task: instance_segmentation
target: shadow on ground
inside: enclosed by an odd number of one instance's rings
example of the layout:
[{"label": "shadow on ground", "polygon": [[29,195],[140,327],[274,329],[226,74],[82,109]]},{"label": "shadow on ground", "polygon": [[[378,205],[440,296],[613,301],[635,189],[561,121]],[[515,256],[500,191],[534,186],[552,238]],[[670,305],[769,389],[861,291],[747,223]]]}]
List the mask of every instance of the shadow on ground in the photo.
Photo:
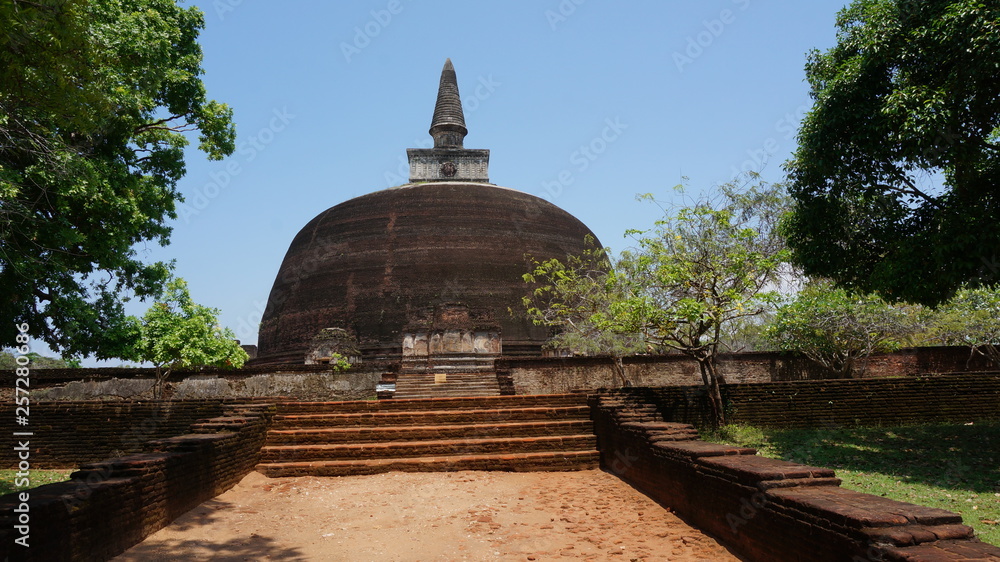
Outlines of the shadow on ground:
[{"label": "shadow on ground", "polygon": [[307,560],[297,548],[290,548],[277,545],[273,539],[256,535],[244,538],[236,538],[222,543],[188,540],[175,540],[157,541],[155,545],[143,543],[134,547],[125,553],[113,559],[116,562],[131,562],[212,560],[218,562],[240,562],[262,560],[302,561]]},{"label": "shadow on ground", "polygon": [[[185,560],[207,560],[227,562],[240,562],[262,560],[271,560],[294,561],[306,560],[299,549],[282,546],[273,538],[254,533],[244,537],[237,537],[224,541],[166,538],[158,538],[154,535],[115,558],[113,562],[139,562]],[[213,499],[203,503],[174,520],[169,527],[171,534],[189,532],[212,524],[219,520],[221,512],[226,511],[252,514],[257,513],[228,502]]]},{"label": "shadow on ground", "polygon": [[906,482],[925,484],[948,489],[965,490],[981,493],[1000,493],[1000,421],[962,425],[930,425],[871,428],[751,429],[737,427],[723,428],[716,437],[765,450],[769,456],[777,456],[790,461],[832,468],[893,475]]}]

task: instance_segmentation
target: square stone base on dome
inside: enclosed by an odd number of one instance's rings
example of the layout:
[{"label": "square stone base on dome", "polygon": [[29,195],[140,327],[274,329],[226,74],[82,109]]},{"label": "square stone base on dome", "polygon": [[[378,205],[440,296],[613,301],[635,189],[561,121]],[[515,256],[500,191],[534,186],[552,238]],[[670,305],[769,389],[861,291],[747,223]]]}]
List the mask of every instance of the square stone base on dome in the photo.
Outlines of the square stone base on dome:
[{"label": "square stone base on dome", "polygon": [[488,173],[489,149],[462,149],[432,148],[430,149],[407,149],[408,160],[410,167],[410,182],[442,181],[462,181],[482,183],[489,183]]}]

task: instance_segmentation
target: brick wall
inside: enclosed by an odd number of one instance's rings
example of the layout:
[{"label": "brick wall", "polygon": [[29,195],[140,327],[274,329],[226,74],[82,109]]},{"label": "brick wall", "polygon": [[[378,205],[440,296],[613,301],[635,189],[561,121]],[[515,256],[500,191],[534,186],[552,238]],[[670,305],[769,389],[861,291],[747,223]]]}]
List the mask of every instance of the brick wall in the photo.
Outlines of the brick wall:
[{"label": "brick wall", "polygon": [[[495,363],[501,375],[510,379],[517,394],[530,394],[568,392],[577,389],[611,388],[621,386],[611,367],[611,359],[599,357],[575,357],[569,358],[500,359]],[[892,353],[875,355],[870,358],[862,378],[879,378],[891,376],[906,376],[930,373],[944,373],[988,370],[992,367],[982,356],[970,354],[969,347],[922,347],[905,349]],[[729,383],[754,383],[759,382],[831,379],[831,374],[804,357],[771,352],[721,354],[718,358],[719,371]],[[632,386],[656,386],[701,385],[701,379],[696,361],[682,355],[628,357],[624,359],[626,375]]]},{"label": "brick wall", "polygon": [[[398,370],[398,364],[379,362],[367,362],[345,372],[333,372],[328,365],[301,365],[253,366],[235,370],[211,368],[173,371],[164,387],[164,398],[183,399],[232,398],[241,400],[249,398],[281,396],[295,399],[323,401],[367,399],[375,396],[377,384],[383,373]],[[155,381],[155,370],[146,368],[86,368],[82,369],[35,369],[31,371],[32,402],[40,400],[150,400],[153,396],[152,388]],[[0,384],[0,404],[13,403],[14,384]],[[13,371],[0,369],[0,380],[14,381]]]},{"label": "brick wall", "polygon": [[68,482],[47,485],[29,490],[29,549],[13,542],[20,534],[15,527],[20,500],[15,493],[0,498],[0,556],[7,560],[58,562],[65,560],[109,560],[168,524],[178,516],[234,486],[256,465],[274,409],[272,404],[226,405],[224,415],[192,424],[189,434],[149,441],[141,453],[82,466]]},{"label": "brick wall", "polygon": [[[797,427],[894,425],[935,422],[960,423],[1000,419],[1000,372],[974,373],[853,380],[798,381],[725,385],[722,392],[727,411],[727,422],[762,426]],[[622,388],[624,393],[657,405],[668,420],[702,426],[710,421],[708,404],[702,387]]]},{"label": "brick wall", "polygon": [[[282,396],[300,400],[321,401],[367,399],[375,396],[377,384],[385,374],[398,372],[400,364],[389,362],[366,362],[345,373],[333,373],[326,365],[304,365],[296,364],[246,367],[236,370],[206,368],[172,373],[164,396],[178,398],[240,398]],[[601,357],[501,359],[496,360],[497,372],[504,394],[545,394],[571,392],[575,390],[619,387],[621,382],[614,373],[610,359]],[[32,390],[37,400],[149,399],[154,370],[141,368],[96,368],[92,369],[41,369],[32,371]],[[863,378],[990,370],[990,365],[982,356],[972,355],[966,347],[924,347],[904,349],[898,352],[871,356]],[[831,375],[803,357],[768,352],[721,354],[718,359],[720,372],[729,383],[746,383],[829,379]],[[623,360],[631,386],[699,386],[701,381],[697,365],[692,359],[681,355],[628,357]],[[0,385],[0,405],[13,402],[13,384]],[[0,371],[0,380],[6,380],[13,380],[13,371]]]},{"label": "brick wall", "polygon": [[[37,402],[30,405],[30,430],[35,434],[31,439],[31,460],[33,468],[75,468],[81,464],[137,452],[143,449],[146,441],[180,435],[188,432],[191,425],[198,420],[220,416],[224,407],[222,400],[196,400],[192,401],[104,402]],[[15,416],[13,403],[0,405],[0,420],[7,431],[0,432],[0,451],[12,451],[15,445],[12,426]],[[16,467],[17,460],[14,454],[0,455],[0,468]]]},{"label": "brick wall", "polygon": [[740,422],[764,426],[771,425],[786,427],[816,427],[822,425],[896,425],[939,422],[958,423],[1000,419],[1000,372],[857,380],[808,381],[728,386],[726,392],[732,417]]},{"label": "brick wall", "polygon": [[[96,367],[90,368],[31,369],[31,377],[33,382],[44,385],[82,380],[133,379],[137,378],[146,379],[155,377],[155,369],[142,367]],[[269,374],[296,374],[327,373],[332,371],[328,365],[282,364],[284,365],[251,365],[236,369],[205,367],[189,369],[180,369],[172,371],[168,380],[176,382],[194,376],[218,376],[230,379],[236,379]],[[359,372],[373,370],[392,369],[394,364],[389,362],[366,361],[348,372]],[[0,370],[0,377],[14,374],[13,370]]]},{"label": "brick wall", "polygon": [[714,536],[735,553],[749,561],[800,560],[823,562],[882,560],[887,561],[1000,560],[1000,548],[979,542],[958,514],[843,489],[832,470],[760,457],[751,449],[700,442],[692,425],[662,422],[655,408],[633,393],[612,392],[590,397],[602,466],[671,509],[698,528]]}]

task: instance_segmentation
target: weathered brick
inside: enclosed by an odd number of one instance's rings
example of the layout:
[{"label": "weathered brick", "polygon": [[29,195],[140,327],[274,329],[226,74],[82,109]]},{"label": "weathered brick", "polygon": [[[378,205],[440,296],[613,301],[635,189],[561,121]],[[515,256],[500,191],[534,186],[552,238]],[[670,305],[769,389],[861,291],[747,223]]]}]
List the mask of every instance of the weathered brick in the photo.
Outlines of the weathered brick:
[{"label": "weathered brick", "polygon": [[[656,442],[653,431],[645,431],[646,423],[636,424],[626,410],[644,411],[643,397],[662,398],[658,389],[629,389],[592,397],[593,418],[601,452],[602,467],[629,482],[703,530],[714,535],[736,553],[751,561],[804,560],[824,562],[877,559],[906,561],[959,560],[998,560],[999,549],[975,541],[971,529],[961,524],[961,516],[947,511],[905,503],[841,488],[832,470],[742,454],[725,454],[727,448],[698,441]],[[658,404],[661,414],[667,409]]]}]

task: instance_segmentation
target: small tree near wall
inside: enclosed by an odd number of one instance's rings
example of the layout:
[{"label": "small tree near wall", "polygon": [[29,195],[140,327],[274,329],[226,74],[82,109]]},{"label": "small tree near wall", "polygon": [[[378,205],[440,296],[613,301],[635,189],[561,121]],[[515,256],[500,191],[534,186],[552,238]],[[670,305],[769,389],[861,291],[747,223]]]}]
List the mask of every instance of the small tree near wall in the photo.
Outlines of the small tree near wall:
[{"label": "small tree near wall", "polygon": [[197,366],[207,366],[240,368],[249,357],[240,346],[231,330],[218,326],[218,310],[193,303],[185,281],[179,278],[168,282],[163,298],[154,303],[138,323],[139,339],[135,359],[152,363],[156,369],[155,397],[161,399],[164,383],[173,369]]},{"label": "small tree near wall", "polygon": [[528,317],[537,325],[550,326],[559,331],[546,343],[547,347],[585,355],[605,355],[611,358],[613,369],[622,386],[629,386],[623,363],[622,357],[645,351],[647,343],[639,327],[628,323],[621,305],[627,297],[622,291],[627,287],[612,269],[606,249],[591,248],[579,256],[568,256],[565,260],[551,259],[543,261],[531,259],[532,271],[522,276],[527,283],[534,285],[533,293],[523,298]]},{"label": "small tree near wall", "polygon": [[788,207],[783,186],[760,181],[756,174],[750,174],[742,185],[731,183],[709,192],[690,205],[667,212],[651,231],[633,231],[639,246],[634,252],[624,252],[617,269],[634,284],[625,306],[634,317],[631,323],[641,326],[647,342],[657,347],[674,349],[697,361],[717,426],[726,423],[720,387],[723,382],[716,363],[723,335],[732,325],[769,311],[788,261],[788,252],[776,226]]},{"label": "small tree near wall", "polygon": [[651,351],[676,350],[697,361],[717,425],[726,423],[716,362],[723,332],[733,324],[767,311],[787,262],[787,250],[775,227],[788,205],[782,186],[762,183],[752,174],[745,185],[728,184],[684,207],[664,208],[665,216],[648,231],[630,231],[639,246],[610,263],[595,268],[587,259],[536,263],[533,272],[524,278],[543,284],[526,301],[530,316],[537,322],[562,329],[561,339],[615,349],[610,343],[618,340],[618,354],[639,344]]}]

